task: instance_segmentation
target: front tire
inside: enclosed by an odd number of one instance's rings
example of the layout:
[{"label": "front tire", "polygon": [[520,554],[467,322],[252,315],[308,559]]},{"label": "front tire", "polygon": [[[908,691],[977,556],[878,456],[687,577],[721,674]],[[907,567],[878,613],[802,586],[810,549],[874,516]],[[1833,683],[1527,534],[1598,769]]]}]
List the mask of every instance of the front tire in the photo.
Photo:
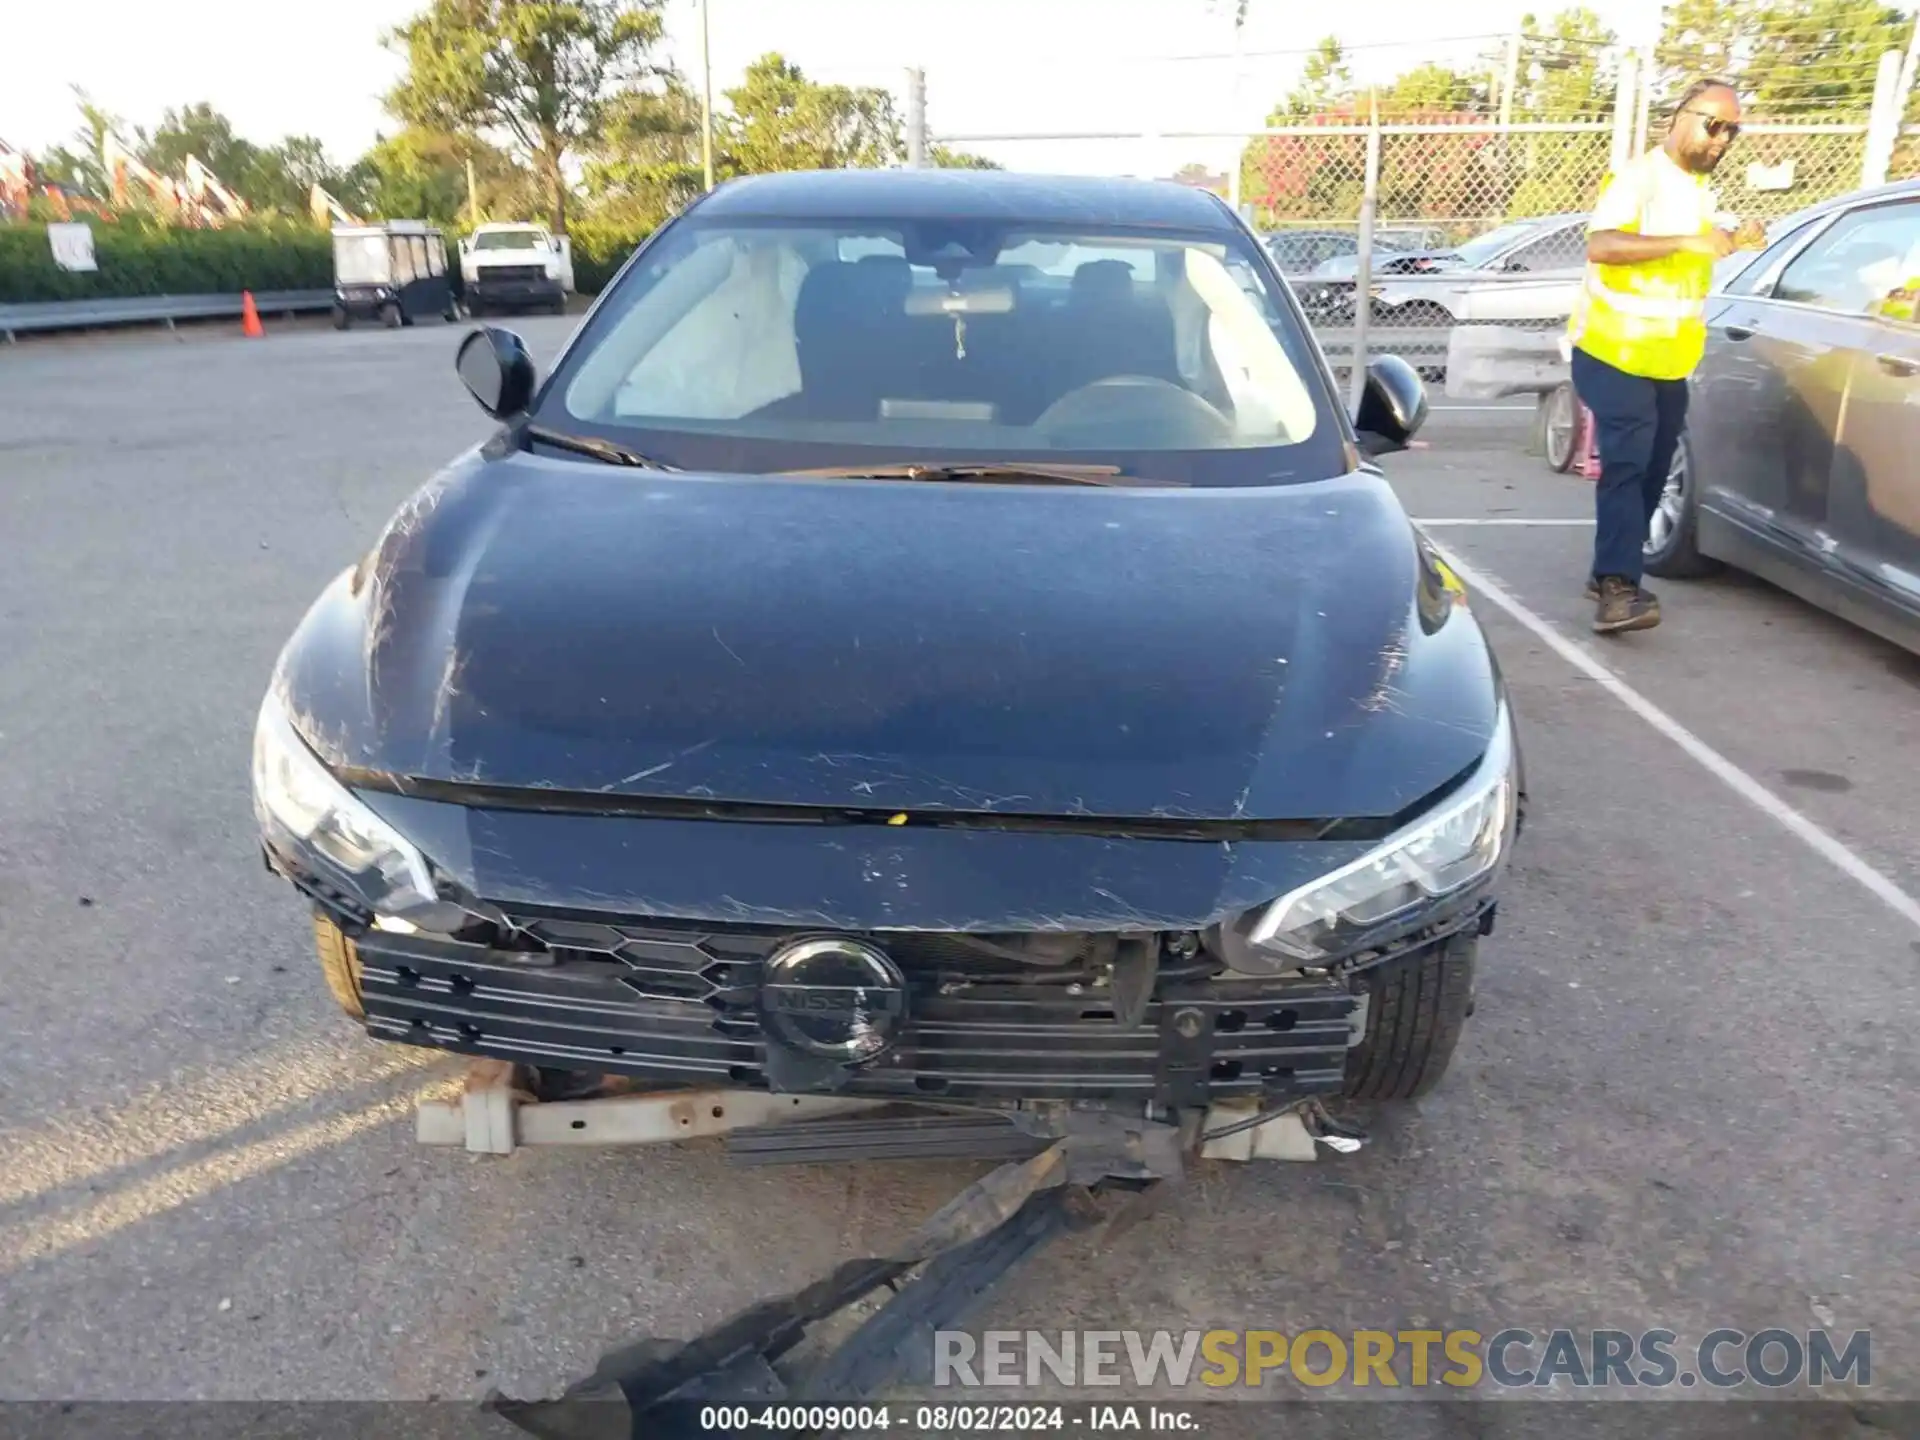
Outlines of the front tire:
[{"label": "front tire", "polygon": [[1447,1070],[1473,1003],[1478,934],[1471,927],[1436,945],[1382,964],[1357,978],[1369,1001],[1366,1031],[1361,1043],[1348,1051],[1343,1095],[1363,1101],[1398,1101],[1416,1099],[1434,1090]]},{"label": "front tire", "polygon": [[1642,554],[1645,572],[1662,578],[1697,579],[1713,575],[1722,568],[1720,562],[1703,555],[1697,547],[1696,529],[1698,501],[1694,478],[1697,473],[1687,438],[1683,435],[1676,449],[1665,492],[1649,526],[1648,537]]},{"label": "front tire", "polygon": [[317,912],[313,918],[316,952],[325,981],[336,1003],[350,1016],[356,1019],[365,1019],[361,983],[361,964],[354,942],[326,915]]}]

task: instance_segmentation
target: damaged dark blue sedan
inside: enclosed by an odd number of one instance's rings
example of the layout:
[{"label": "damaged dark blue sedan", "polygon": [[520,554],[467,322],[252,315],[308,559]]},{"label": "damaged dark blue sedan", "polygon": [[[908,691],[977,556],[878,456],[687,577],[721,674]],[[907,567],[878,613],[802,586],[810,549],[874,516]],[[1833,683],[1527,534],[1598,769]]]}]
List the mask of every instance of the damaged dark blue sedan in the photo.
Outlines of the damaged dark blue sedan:
[{"label": "damaged dark blue sedan", "polygon": [[1260,239],[1215,196],[1172,184],[949,171],[780,174],[724,184],[663,227],[625,264],[543,380],[515,334],[479,329],[460,347],[459,374],[500,429],[424,486],[314,604],[283,651],[258,718],[253,785],[267,863],[307,897],[332,995],[375,1038],[511,1062],[554,1097],[607,1083],[867,1097],[1004,1111],[1052,1100],[1157,1117],[1201,1116],[1229,1099],[1266,1113],[1324,1096],[1407,1100],[1435,1085],[1455,1049],[1523,807],[1521,755],[1499,665],[1458,581],[1406,516],[1372,458],[1404,447],[1426,414],[1419,379],[1397,359],[1375,360],[1355,417]]}]

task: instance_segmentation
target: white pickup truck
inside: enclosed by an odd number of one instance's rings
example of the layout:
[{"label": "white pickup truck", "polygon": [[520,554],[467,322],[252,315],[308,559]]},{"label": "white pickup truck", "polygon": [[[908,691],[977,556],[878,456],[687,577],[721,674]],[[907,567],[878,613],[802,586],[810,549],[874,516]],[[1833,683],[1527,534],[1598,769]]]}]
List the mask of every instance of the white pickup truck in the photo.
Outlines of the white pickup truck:
[{"label": "white pickup truck", "polygon": [[482,224],[460,243],[460,262],[467,313],[477,315],[488,309],[546,309],[564,314],[567,295],[574,291],[574,275],[568,236],[554,237],[542,226],[528,222]]}]

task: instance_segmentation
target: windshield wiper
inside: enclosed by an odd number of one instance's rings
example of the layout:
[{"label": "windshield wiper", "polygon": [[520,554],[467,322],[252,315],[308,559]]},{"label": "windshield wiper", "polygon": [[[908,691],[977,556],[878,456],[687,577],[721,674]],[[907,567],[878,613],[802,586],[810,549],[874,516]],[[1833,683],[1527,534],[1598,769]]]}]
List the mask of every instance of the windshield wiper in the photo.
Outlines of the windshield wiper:
[{"label": "windshield wiper", "polygon": [[955,480],[1019,483],[1042,481],[1102,486],[1182,485],[1186,482],[1160,480],[1124,473],[1119,466],[1044,462],[940,462],[835,467],[781,473],[813,478],[869,478],[937,482]]},{"label": "windshield wiper", "polygon": [[577,435],[536,424],[528,424],[523,433],[529,438],[563,449],[593,457],[606,463],[630,467],[669,470],[676,468],[611,441],[595,437]]}]

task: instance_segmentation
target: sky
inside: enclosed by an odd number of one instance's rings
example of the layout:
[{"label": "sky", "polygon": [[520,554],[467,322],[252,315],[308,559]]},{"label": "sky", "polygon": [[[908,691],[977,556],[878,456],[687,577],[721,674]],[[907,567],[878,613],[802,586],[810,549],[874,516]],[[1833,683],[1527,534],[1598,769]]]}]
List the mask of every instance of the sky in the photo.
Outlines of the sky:
[{"label": "sky", "polygon": [[[1233,131],[1257,127],[1297,74],[1303,53],[1324,33],[1348,44],[1357,79],[1387,78],[1435,50],[1442,59],[1464,61],[1511,29],[1526,10],[1551,14],[1556,0],[1437,5],[1428,0],[1366,0],[1301,21],[1316,8],[1296,0],[1252,0],[1239,63],[1232,60],[1231,0],[708,0],[713,82],[717,98],[757,55],[775,49],[822,82],[886,86],[903,100],[908,67],[925,69],[930,127],[937,137],[994,133]],[[83,7],[21,0],[0,27],[8,57],[0,73],[0,139],[30,151],[67,140],[79,123],[73,84],[131,124],[152,126],[168,106],[208,100],[249,140],[269,144],[290,133],[317,135],[336,159],[350,161],[393,124],[379,101],[401,67],[379,36],[421,7],[422,0],[327,0],[320,8],[244,0],[94,0]],[[1223,141],[1129,140],[965,144],[1014,168],[1106,173],[1167,173],[1190,160],[1223,168],[1234,147]],[[667,0],[667,53],[698,85],[700,57],[699,0]],[[1659,0],[1589,0],[1603,19],[1632,41],[1652,38]]]}]

